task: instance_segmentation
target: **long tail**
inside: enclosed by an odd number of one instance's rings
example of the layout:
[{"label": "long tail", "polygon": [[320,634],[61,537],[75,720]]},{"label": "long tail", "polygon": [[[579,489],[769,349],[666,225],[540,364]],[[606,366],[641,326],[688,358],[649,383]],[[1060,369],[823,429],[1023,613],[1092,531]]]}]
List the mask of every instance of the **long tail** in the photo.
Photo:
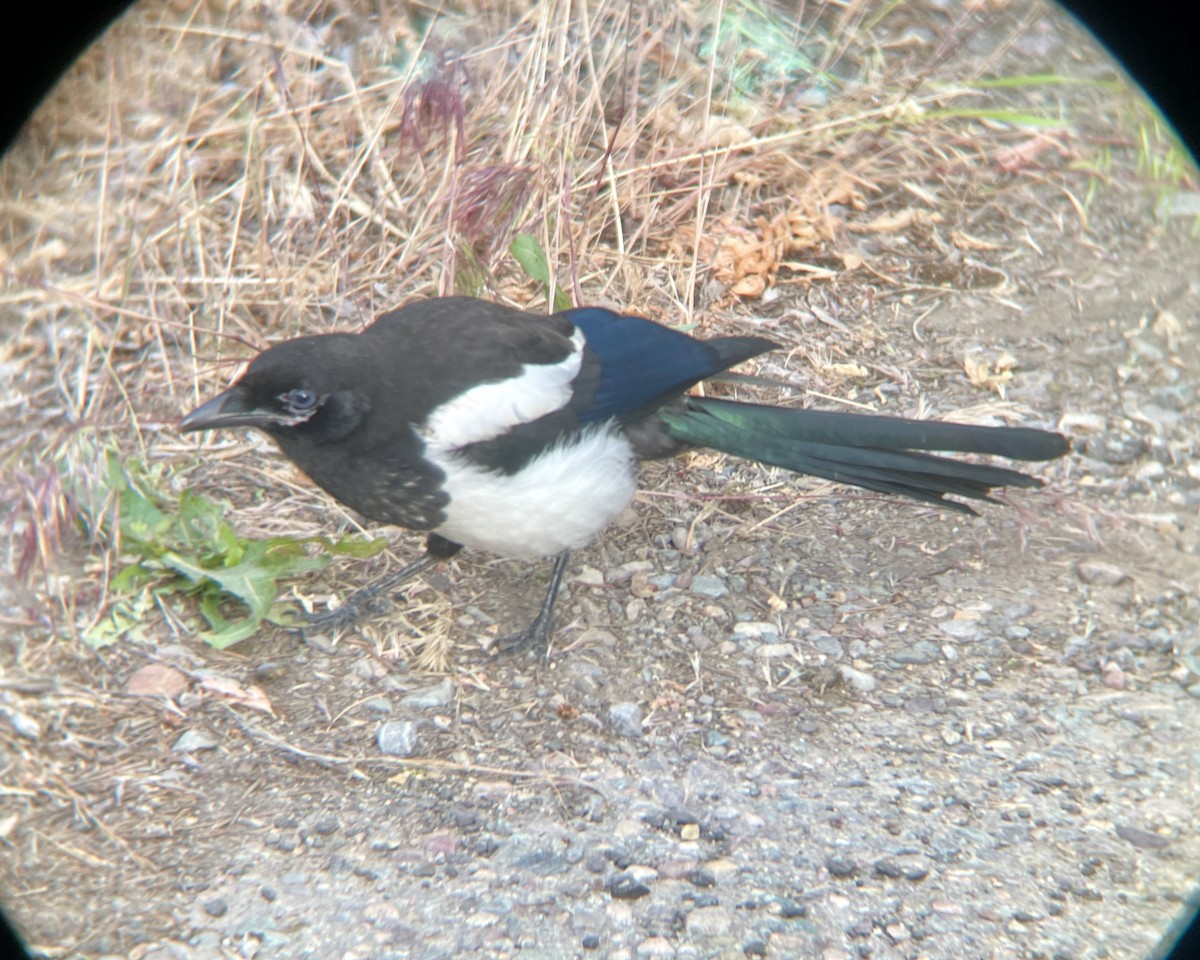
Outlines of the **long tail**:
[{"label": "long tail", "polygon": [[946,497],[950,495],[988,501],[991,489],[1005,486],[1040,487],[1042,480],[1012,469],[935,456],[920,451],[949,451],[992,454],[1018,460],[1050,460],[1068,452],[1067,440],[1059,434],[1028,428],[990,427],[874,416],[791,409],[689,396],[658,412],[672,438],[822,478],[885,493],[898,494],[973,514],[971,507]]}]

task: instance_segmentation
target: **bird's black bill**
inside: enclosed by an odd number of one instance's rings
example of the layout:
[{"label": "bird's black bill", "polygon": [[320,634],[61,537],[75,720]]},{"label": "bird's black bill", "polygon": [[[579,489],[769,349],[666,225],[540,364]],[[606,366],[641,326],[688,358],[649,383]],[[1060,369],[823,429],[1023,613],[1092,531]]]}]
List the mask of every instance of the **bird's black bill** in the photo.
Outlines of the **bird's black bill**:
[{"label": "bird's black bill", "polygon": [[271,414],[248,406],[242,393],[235,387],[211,399],[185,416],[177,426],[182,433],[221,428],[266,426],[278,420]]}]

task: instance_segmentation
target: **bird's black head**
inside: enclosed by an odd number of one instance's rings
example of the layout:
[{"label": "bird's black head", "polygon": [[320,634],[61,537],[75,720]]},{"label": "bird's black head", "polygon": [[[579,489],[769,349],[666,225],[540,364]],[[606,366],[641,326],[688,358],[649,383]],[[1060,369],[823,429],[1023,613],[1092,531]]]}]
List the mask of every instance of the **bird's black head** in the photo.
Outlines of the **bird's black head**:
[{"label": "bird's black head", "polygon": [[355,386],[356,336],[333,334],[287,340],[261,353],[232,387],[192,411],[178,423],[182,432],[237,427],[258,427],[285,444],[300,442],[316,445],[343,440],[359,426],[372,405],[368,396]]}]

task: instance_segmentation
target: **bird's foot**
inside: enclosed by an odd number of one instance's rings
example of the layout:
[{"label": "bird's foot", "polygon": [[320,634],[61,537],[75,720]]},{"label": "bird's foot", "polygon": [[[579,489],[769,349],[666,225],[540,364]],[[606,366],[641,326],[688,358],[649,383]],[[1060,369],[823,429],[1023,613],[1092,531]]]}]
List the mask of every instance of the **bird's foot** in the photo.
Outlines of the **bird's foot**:
[{"label": "bird's foot", "polygon": [[[294,612],[298,621],[293,625],[303,636],[312,633],[333,633],[352,626],[359,621],[378,615],[391,606],[391,600],[368,588],[351,595],[346,602],[335,608],[314,612],[301,609]],[[403,599],[403,595],[399,595],[396,599]]]},{"label": "bird's foot", "polygon": [[297,612],[299,622],[294,625],[304,636],[310,632],[332,632],[351,626],[364,617],[377,615],[390,607],[392,600],[404,600],[403,594],[388,596],[394,588],[434,565],[441,556],[427,551],[422,556],[411,562],[402,569],[352,593],[343,604],[334,609],[315,614],[302,610]]},{"label": "bird's foot", "polygon": [[491,652],[508,656],[529,651],[539,651],[541,662],[546,663],[549,659],[553,622],[553,616],[539,614],[528,628],[515,634],[497,639],[491,646]]},{"label": "bird's foot", "polygon": [[546,595],[538,614],[527,629],[516,634],[499,639],[493,643],[491,649],[498,653],[509,654],[522,652],[528,650],[539,650],[542,663],[548,662],[550,655],[550,643],[552,636],[554,606],[569,556],[569,551],[562,551],[556,559]]}]

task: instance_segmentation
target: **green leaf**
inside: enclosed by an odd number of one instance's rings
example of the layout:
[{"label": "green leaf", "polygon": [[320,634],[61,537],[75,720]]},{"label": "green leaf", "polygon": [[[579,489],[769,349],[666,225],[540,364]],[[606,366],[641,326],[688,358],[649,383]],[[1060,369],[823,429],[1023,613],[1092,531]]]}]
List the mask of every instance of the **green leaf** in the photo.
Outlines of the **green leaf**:
[{"label": "green leaf", "polygon": [[155,605],[155,597],[151,592],[147,591],[136,596],[119,601],[110,608],[106,615],[96,622],[84,635],[85,642],[94,647],[104,647],[112,645],[128,636],[138,640],[142,639],[143,625],[146,618]]},{"label": "green leaf", "polygon": [[157,508],[151,500],[146,497],[131,484],[127,482],[120,494],[120,519],[119,524],[122,536],[127,540],[151,548],[156,547],[172,524],[172,518]]},{"label": "green leaf", "polygon": [[978,120],[987,120],[1009,124],[1015,126],[1025,126],[1039,128],[1054,128],[1066,126],[1069,122],[1067,118],[1060,116],[1048,117],[1005,109],[967,108],[955,108],[930,111],[924,115],[926,119],[947,119],[956,118]]},{"label": "green leaf", "polygon": [[1095,78],[1079,77],[1058,74],[1045,73],[1041,74],[1029,74],[987,79],[979,78],[970,81],[970,85],[983,89],[998,89],[1058,85],[1085,85],[1113,91],[1120,89],[1120,85],[1117,81],[1100,80]]},{"label": "green leaf", "polygon": [[[252,539],[241,537],[225,518],[229,506],[188,490],[177,496],[166,491],[163,472],[122,458],[112,449],[106,452],[109,490],[117,495],[119,510],[115,522],[121,534],[123,566],[108,583],[114,595],[104,616],[85,635],[87,643],[103,647],[127,637],[140,637],[158,607],[186,600],[193,601],[210,629],[200,636],[214,647],[223,648],[252,636],[265,621],[279,622],[279,581],[326,566],[334,556],[371,557],[386,549],[387,540],[351,536],[334,539],[326,537]],[[86,520],[98,529],[114,525],[102,498]],[[173,614],[187,620],[186,612],[177,610]]]},{"label": "green leaf", "polygon": [[111,580],[110,587],[114,592],[126,592],[143,588],[155,579],[155,575],[140,563],[131,563],[121,569]]},{"label": "green leaf", "polygon": [[253,541],[247,555],[253,554],[253,560],[268,569],[276,576],[289,576],[325,567],[330,561],[330,556],[310,553],[303,547],[306,541],[294,540],[286,538],[273,538],[266,541]]},{"label": "green leaf", "polygon": [[253,635],[261,624],[262,618],[254,616],[249,616],[233,620],[226,620],[219,611],[220,595],[215,589],[203,594],[199,603],[201,612],[212,629],[204,635],[204,640],[216,649],[224,649]]},{"label": "green leaf", "polygon": [[383,538],[371,540],[359,538],[344,538],[338,541],[321,540],[322,544],[329,550],[335,554],[359,558],[369,558],[377,555],[387,548],[387,541]]},{"label": "green leaf", "polygon": [[535,238],[527,234],[518,234],[513,239],[510,245],[510,251],[529,278],[549,286],[551,279],[548,261],[544,250]]},{"label": "green leaf", "polygon": [[206,579],[211,580],[225,592],[239,599],[249,608],[251,613],[261,619],[269,609],[275,595],[275,584],[272,576],[254,564],[240,564],[227,568],[207,569],[198,565],[191,560],[173,552],[166,552],[162,558],[164,563],[196,584],[202,585]]},{"label": "green leaf", "polygon": [[238,538],[232,529],[223,519],[224,507],[185,489],[180,498],[178,506],[179,532],[181,536],[179,546],[187,545],[216,553],[224,553],[231,549],[237,549]]},{"label": "green leaf", "polygon": [[[536,238],[528,234],[516,234],[510,245],[510,252],[527,275],[533,280],[544,284],[548,292],[552,284],[552,276],[546,253]],[[560,285],[555,287],[554,306],[557,311],[569,310],[572,306],[570,298],[566,291]]]}]

